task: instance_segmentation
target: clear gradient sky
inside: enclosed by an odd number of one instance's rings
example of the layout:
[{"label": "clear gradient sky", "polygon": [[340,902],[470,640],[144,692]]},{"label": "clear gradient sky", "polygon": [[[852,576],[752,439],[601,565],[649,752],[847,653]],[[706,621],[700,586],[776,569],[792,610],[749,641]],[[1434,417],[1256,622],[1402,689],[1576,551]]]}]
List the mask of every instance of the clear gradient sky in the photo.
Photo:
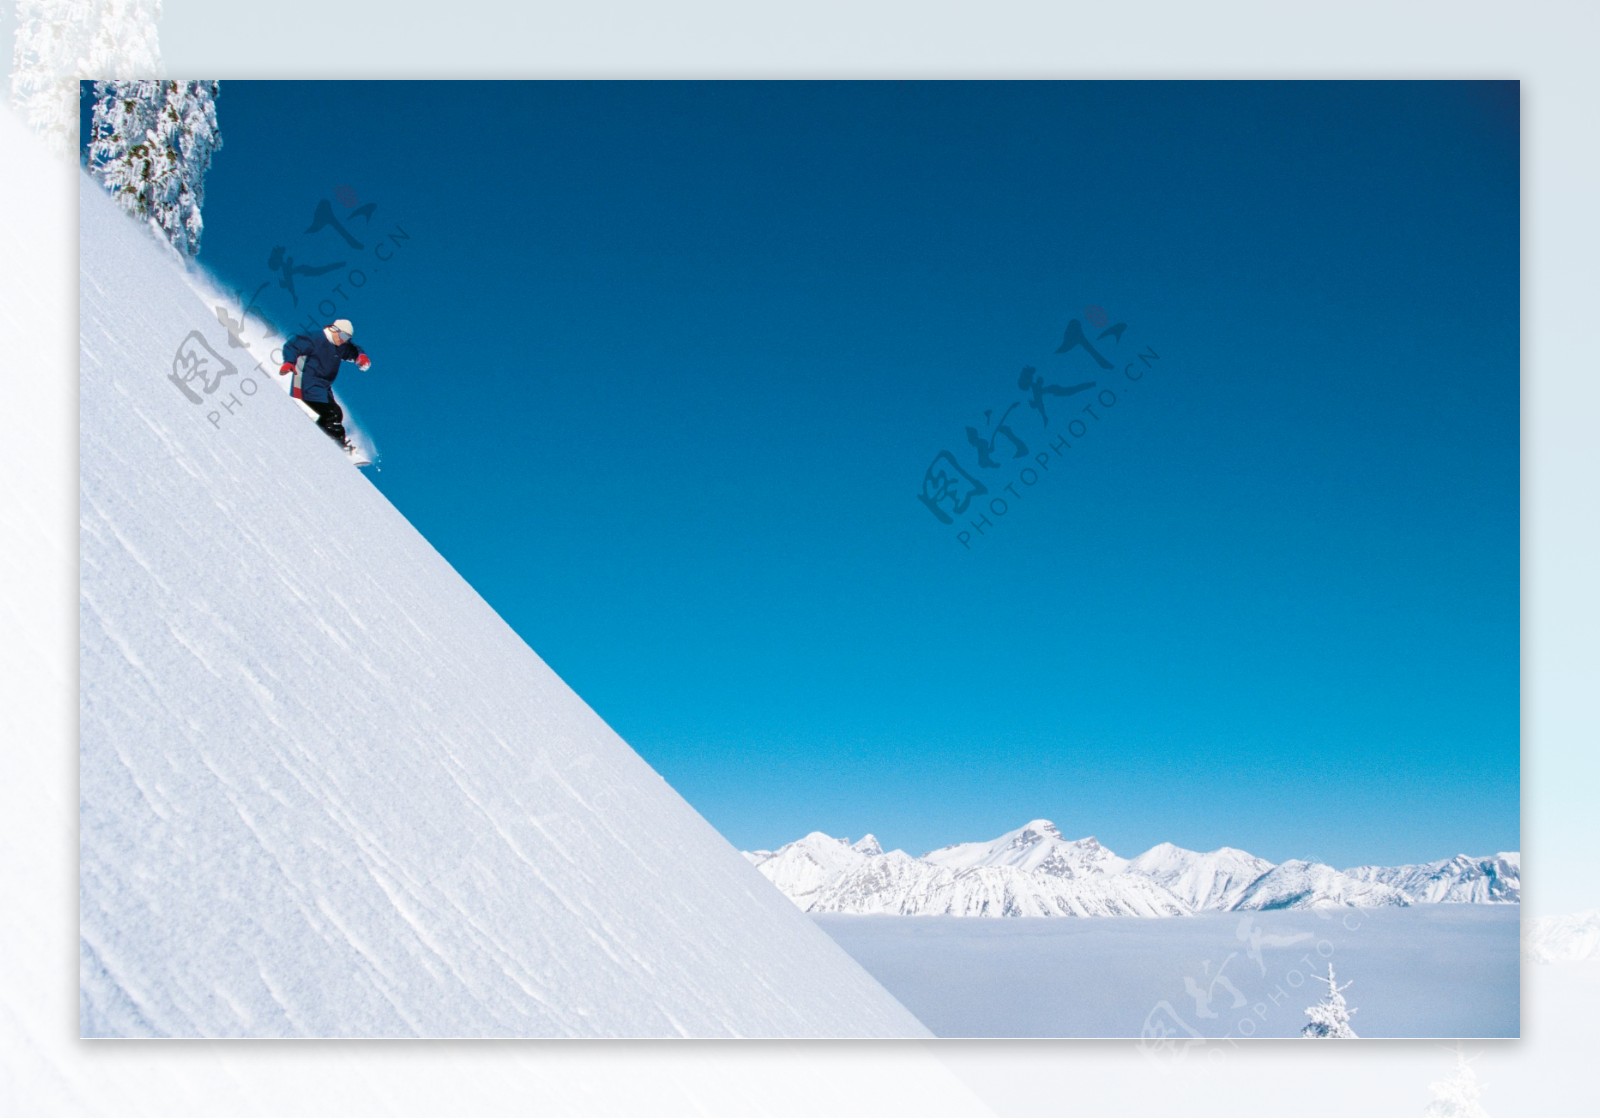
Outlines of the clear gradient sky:
[{"label": "clear gradient sky", "polygon": [[[335,389],[383,451],[374,483],[573,687],[736,846],[771,847],[817,829],[920,851],[1046,818],[1130,856],[1161,840],[1352,865],[1519,847],[1519,96],[1517,83],[224,83],[218,109],[225,144],[208,179],[202,265],[289,329],[329,298],[376,360],[370,375],[347,370]],[[1023,365],[1064,383],[1109,375],[1054,352],[1068,323],[1096,304],[1160,361],[969,549],[917,500],[926,467],[943,448],[982,477],[963,432],[1016,400]],[[298,276],[296,305],[267,261],[279,245],[302,267],[345,263],[325,276]],[[1025,404],[1010,419],[1034,453],[1049,441]],[[360,249],[312,222],[323,198]]]}]

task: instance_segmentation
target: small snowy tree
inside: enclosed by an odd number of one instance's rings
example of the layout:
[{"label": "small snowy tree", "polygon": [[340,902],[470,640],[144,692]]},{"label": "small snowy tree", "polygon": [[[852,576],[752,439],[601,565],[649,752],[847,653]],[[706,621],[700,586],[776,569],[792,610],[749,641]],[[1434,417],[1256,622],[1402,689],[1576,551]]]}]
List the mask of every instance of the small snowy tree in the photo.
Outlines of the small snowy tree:
[{"label": "small snowy tree", "polygon": [[18,0],[11,83],[11,100],[49,147],[64,154],[72,151],[77,133],[79,80],[87,77],[108,78],[158,73],[161,68],[157,32],[161,0]]},{"label": "small snowy tree", "polygon": [[1424,1113],[1428,1117],[1455,1117],[1459,1119],[1486,1119],[1487,1115],[1479,1099],[1480,1085],[1470,1060],[1457,1044],[1453,1074],[1450,1079],[1433,1082],[1429,1086],[1433,1096]]},{"label": "small snowy tree", "polygon": [[1354,1038],[1359,1037],[1350,1026],[1349,1018],[1356,1012],[1355,1008],[1347,1007],[1342,991],[1351,985],[1349,981],[1340,986],[1336,983],[1333,968],[1330,962],[1327,976],[1317,978],[1328,985],[1328,992],[1320,1002],[1305,1011],[1311,1020],[1299,1031],[1301,1036],[1307,1038]]},{"label": "small snowy tree", "polygon": [[96,82],[88,165],[126,211],[147,222],[181,254],[198,255],[203,224],[201,213],[205,176],[215,151],[221,147],[215,107],[217,81],[121,80]]}]

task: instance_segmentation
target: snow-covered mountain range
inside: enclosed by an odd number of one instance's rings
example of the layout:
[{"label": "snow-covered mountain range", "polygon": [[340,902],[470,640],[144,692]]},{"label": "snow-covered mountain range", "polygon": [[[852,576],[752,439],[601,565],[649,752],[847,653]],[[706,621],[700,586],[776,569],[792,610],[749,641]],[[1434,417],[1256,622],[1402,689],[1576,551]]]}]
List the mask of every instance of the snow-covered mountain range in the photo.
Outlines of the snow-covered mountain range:
[{"label": "snow-covered mountain range", "polygon": [[1360,866],[1345,872],[1362,881],[1392,885],[1417,902],[1459,902],[1474,903],[1517,902],[1520,898],[1520,852],[1501,852],[1493,856],[1478,858],[1461,855],[1425,864],[1395,867]]},{"label": "snow-covered mountain range", "polygon": [[1279,864],[1231,847],[1200,853],[1163,842],[1131,860],[1118,856],[1091,837],[1068,841],[1050,820],[1036,819],[991,841],[956,844],[915,857],[897,849],[885,852],[872,834],[855,842],[815,832],[773,851],[745,852],[745,857],[801,909],[816,913],[982,916],[1176,916],[1204,910],[1298,909],[1333,906],[1404,906],[1421,903],[1517,903],[1520,899],[1520,856],[1515,851],[1478,859],[1462,855],[1432,863],[1394,867],[1364,866],[1342,871],[1324,864],[1295,860]]}]

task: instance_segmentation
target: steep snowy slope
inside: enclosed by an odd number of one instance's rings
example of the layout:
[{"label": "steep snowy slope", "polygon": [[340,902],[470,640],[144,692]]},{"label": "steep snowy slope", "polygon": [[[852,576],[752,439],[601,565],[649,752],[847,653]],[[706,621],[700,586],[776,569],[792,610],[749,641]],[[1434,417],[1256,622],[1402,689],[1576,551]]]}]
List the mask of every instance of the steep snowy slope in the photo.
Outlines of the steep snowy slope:
[{"label": "steep snowy slope", "polygon": [[238,359],[213,311],[147,235],[87,183],[81,197],[80,1022],[84,1034],[210,1036],[927,1036],[920,1024],[755,871],[553,674],[310,422],[248,367],[221,374],[214,360]]}]

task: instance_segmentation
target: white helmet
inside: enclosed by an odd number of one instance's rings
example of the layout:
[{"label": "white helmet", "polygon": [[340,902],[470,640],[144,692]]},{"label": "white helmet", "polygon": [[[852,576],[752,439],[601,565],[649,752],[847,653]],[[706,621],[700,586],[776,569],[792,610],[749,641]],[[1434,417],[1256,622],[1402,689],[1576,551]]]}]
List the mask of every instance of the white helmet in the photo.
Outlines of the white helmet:
[{"label": "white helmet", "polygon": [[331,328],[342,334],[347,338],[353,337],[353,326],[349,320],[340,318],[330,324]]}]

